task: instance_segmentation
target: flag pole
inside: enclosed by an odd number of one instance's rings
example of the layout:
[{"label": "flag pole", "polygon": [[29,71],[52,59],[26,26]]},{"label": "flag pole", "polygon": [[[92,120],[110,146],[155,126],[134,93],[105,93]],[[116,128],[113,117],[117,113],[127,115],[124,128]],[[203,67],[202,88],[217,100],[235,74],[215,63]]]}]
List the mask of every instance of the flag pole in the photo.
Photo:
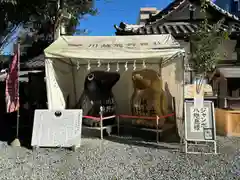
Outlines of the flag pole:
[{"label": "flag pole", "polygon": [[19,138],[19,127],[20,111],[20,101],[19,97],[20,93],[19,94],[20,88],[19,90],[20,84],[19,78],[20,68],[20,42],[18,38],[17,43],[17,47],[15,49],[15,53],[17,53],[17,85],[18,83],[17,88],[18,88],[17,92],[17,96],[18,100],[17,101],[18,105],[17,110],[16,132],[16,138],[12,141],[11,146],[16,147],[21,147],[21,144]]},{"label": "flag pole", "polygon": [[16,138],[19,138],[19,127],[20,111],[20,83],[19,79],[20,73],[20,53],[21,55],[20,50],[20,42],[18,38],[17,45],[17,52],[18,56],[17,54],[18,62],[18,79],[17,77],[18,85],[18,93],[17,91],[18,95],[18,102],[17,117],[16,132]]}]

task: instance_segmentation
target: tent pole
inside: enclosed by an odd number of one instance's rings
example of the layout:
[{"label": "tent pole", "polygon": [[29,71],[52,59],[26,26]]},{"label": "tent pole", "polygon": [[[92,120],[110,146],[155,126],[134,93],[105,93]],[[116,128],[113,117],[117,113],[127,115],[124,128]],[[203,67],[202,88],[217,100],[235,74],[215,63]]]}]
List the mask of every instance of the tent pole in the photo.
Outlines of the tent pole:
[{"label": "tent pole", "polygon": [[75,98],[74,96],[75,101],[75,105],[74,105],[75,107],[78,102],[77,98],[76,85],[75,79],[74,68],[75,68],[73,63],[71,59],[69,59],[72,67],[72,74],[73,84],[74,88],[73,86],[74,90],[73,88],[74,92],[74,94]]},{"label": "tent pole", "polygon": [[[183,80],[183,95],[182,93],[183,99],[183,103],[182,101],[183,105],[182,114],[182,119],[181,126],[184,127],[186,127],[182,125],[186,122],[184,122],[184,118],[185,114],[184,115],[185,110],[184,112],[185,97],[185,53],[184,51],[182,58],[182,66],[183,72],[182,74],[183,78],[182,76]],[[182,133],[184,130],[183,137],[180,136],[181,141],[180,143],[181,145],[184,141],[185,135],[185,129],[182,129]],[[176,118],[177,120],[177,115]]]},{"label": "tent pole", "polygon": [[[20,44],[18,39],[17,46],[17,52],[18,66],[17,64],[18,68],[18,80],[17,78],[18,84],[18,93],[17,91],[18,95],[18,99],[20,95],[20,83],[19,79],[20,73]],[[16,138],[19,138],[19,127],[20,111],[20,100],[18,100],[19,106],[17,112],[17,117],[16,132]]]}]

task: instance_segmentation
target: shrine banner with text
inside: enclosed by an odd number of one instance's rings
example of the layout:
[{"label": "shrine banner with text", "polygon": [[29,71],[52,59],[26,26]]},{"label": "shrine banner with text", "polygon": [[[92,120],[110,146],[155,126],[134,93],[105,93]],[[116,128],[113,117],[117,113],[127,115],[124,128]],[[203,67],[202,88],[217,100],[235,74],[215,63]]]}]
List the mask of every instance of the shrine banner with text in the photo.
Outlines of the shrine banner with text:
[{"label": "shrine banner with text", "polygon": [[19,106],[19,81],[18,77],[19,69],[19,61],[20,57],[19,44],[17,50],[15,53],[13,57],[13,59],[10,65],[10,66],[6,79],[6,87],[5,91],[6,103],[7,108],[6,106],[7,113],[10,113],[18,110]]}]

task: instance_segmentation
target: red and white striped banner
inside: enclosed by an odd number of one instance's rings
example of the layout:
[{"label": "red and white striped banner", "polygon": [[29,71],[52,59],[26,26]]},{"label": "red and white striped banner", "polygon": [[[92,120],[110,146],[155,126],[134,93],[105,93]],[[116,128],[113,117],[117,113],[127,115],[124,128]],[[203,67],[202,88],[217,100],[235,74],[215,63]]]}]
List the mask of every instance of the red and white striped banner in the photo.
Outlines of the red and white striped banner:
[{"label": "red and white striped banner", "polygon": [[18,110],[19,106],[19,77],[20,59],[20,48],[18,43],[17,48],[17,50],[16,50],[7,75],[6,80],[6,84],[5,95],[6,99],[7,113],[10,113]]}]

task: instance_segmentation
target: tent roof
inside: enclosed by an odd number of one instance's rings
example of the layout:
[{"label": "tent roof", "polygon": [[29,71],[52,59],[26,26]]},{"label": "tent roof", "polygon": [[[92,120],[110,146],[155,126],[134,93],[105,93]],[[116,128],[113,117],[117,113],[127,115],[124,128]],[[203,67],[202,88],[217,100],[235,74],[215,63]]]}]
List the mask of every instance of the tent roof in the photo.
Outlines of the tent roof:
[{"label": "tent roof", "polygon": [[154,59],[169,58],[179,53],[184,52],[184,49],[180,47],[180,45],[172,36],[168,34],[162,35],[140,36],[61,36],[47,48],[44,51],[47,58],[77,59],[94,60],[105,60],[109,61],[114,60],[122,61],[129,59]]}]

